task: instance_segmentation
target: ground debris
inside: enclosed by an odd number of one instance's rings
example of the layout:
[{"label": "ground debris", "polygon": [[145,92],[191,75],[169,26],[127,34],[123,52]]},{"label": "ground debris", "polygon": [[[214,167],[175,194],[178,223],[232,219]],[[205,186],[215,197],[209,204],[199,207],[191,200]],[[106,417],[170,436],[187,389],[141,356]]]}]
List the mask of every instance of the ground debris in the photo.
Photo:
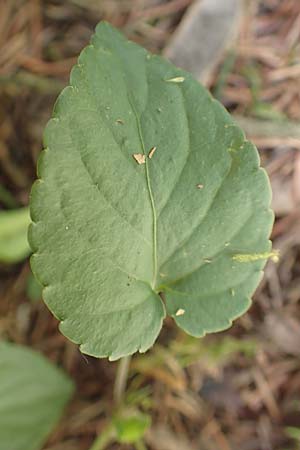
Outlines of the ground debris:
[{"label": "ground debris", "polygon": [[148,158],[151,159],[152,159],[153,156],[157,148],[155,145],[154,147],[152,147],[148,154]]},{"label": "ground debris", "polygon": [[137,154],[133,154],[132,156],[139,165],[145,164],[146,160],[146,156],[143,154],[139,153]]}]

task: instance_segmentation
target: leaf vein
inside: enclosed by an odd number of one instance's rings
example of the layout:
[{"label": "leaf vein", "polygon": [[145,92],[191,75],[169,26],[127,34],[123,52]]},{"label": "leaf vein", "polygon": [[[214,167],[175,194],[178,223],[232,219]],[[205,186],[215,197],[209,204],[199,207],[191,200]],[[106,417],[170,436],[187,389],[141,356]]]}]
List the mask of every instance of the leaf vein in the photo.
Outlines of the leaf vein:
[{"label": "leaf vein", "polygon": [[200,221],[200,222],[195,223],[197,224],[192,228],[190,232],[179,244],[172,252],[163,262],[160,267],[162,267],[171,259],[173,255],[185,245],[191,238],[207,217],[222,188],[224,184],[227,180],[231,172],[233,165],[233,160],[231,160],[231,163],[225,176],[222,180],[214,195],[213,196],[211,201],[206,209],[206,210],[203,216]]}]

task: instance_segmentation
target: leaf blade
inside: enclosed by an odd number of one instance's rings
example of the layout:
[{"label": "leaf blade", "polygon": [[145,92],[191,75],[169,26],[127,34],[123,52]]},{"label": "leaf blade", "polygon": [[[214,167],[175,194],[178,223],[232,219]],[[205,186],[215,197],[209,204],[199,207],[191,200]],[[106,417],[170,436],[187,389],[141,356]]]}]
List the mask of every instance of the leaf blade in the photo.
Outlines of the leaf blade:
[{"label": "leaf blade", "polygon": [[[188,74],[159,57],[151,55],[135,44],[126,41],[122,35],[107,24],[100,23],[90,45],[82,53],[71,75],[70,86],[63,91],[56,104],[53,117],[45,132],[45,150],[39,164],[39,181],[33,188],[31,199],[32,224],[29,235],[35,253],[31,260],[33,271],[44,286],[44,301],[62,323],[61,331],[80,346],[82,351],[95,356],[107,356],[114,359],[139,351],[146,351],[155,341],[165,316],[165,308],[158,294],[164,290],[168,314],[174,316],[178,310],[185,310],[175,321],[191,334],[202,335],[207,327],[211,331],[222,329],[249,307],[249,297],[258,281],[264,261],[242,267],[232,260],[232,253],[266,252],[269,248],[268,238],[273,217],[269,209],[270,191],[266,177],[260,169],[257,151],[245,141],[243,133],[234,123],[227,112]],[[217,296],[209,286],[219,283],[217,273],[222,267],[228,291],[220,291]],[[214,324],[203,324],[204,298],[211,298],[209,308]],[[238,273],[242,287],[229,297]],[[143,164],[136,164],[133,154],[143,156]],[[207,290],[206,296],[200,296],[202,285]],[[154,147],[156,152],[152,159],[148,156]]]},{"label": "leaf blade", "polygon": [[54,366],[38,353],[24,347],[5,342],[0,342],[0,414],[1,418],[0,425],[0,437],[1,447],[10,450],[39,450],[51,431],[60,419],[64,408],[71,396],[74,388],[70,379],[61,371]]}]

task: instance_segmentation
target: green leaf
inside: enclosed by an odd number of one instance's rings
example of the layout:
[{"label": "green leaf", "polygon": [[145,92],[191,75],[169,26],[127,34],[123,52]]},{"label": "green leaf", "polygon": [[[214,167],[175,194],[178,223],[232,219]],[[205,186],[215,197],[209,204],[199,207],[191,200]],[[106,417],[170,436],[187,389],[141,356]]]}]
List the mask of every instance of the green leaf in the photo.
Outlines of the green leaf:
[{"label": "green leaf", "polygon": [[116,428],[117,440],[121,443],[134,443],[142,439],[146,431],[151,425],[151,417],[148,415],[139,413],[128,417],[119,417],[114,420],[115,430]]},{"label": "green leaf", "polygon": [[61,371],[54,366],[41,355],[29,349],[9,343],[0,342],[0,448],[7,450],[36,450],[40,449],[50,433],[61,417],[63,410],[73,391],[73,385],[70,379]]},{"label": "green leaf", "polygon": [[[194,336],[225,329],[249,307],[251,295],[259,282],[270,247],[268,239],[274,216],[270,210],[270,186],[265,172],[259,168],[258,153],[226,111],[192,76],[126,39],[108,24],[102,22],[97,28],[91,44],[81,53],[78,63],[72,70],[70,84],[60,95],[44,136],[45,148],[39,162],[38,177],[31,194],[32,224],[29,235],[34,254],[31,260],[33,271],[45,288],[43,294],[46,304],[61,322],[60,329],[69,339],[79,344],[82,352],[99,357],[109,356],[110,361],[138,351],[144,352],[153,344],[159,333],[166,311],[187,332]],[[161,299],[162,292],[166,306]]]},{"label": "green leaf", "polygon": [[294,427],[286,427],[285,429],[287,434],[291,437],[295,439],[300,440],[300,428]]},{"label": "green leaf", "polygon": [[27,232],[30,221],[29,211],[28,207],[15,210],[7,211],[0,211],[0,261],[6,263],[14,263],[24,260],[30,253],[30,249],[27,238]]},{"label": "green leaf", "polygon": [[300,448],[300,428],[294,427],[286,427],[285,430],[286,435],[292,439],[296,441],[296,443],[297,447],[293,450],[296,450]]}]

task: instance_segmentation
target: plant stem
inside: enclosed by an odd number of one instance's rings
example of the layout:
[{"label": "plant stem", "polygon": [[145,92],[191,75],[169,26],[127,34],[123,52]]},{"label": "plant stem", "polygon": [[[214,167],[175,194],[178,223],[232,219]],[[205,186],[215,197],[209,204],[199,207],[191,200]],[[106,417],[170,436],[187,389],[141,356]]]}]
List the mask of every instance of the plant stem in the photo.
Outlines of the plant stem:
[{"label": "plant stem", "polygon": [[109,425],[96,438],[89,450],[104,450],[111,441],[113,440],[114,436],[114,430],[112,426],[113,425]]},{"label": "plant stem", "polygon": [[119,406],[123,399],[124,394],[126,387],[129,369],[130,362],[131,360],[131,356],[127,356],[125,357],[120,359],[117,370],[115,382],[114,387],[114,398],[115,406]]},{"label": "plant stem", "polygon": [[[114,387],[114,393],[113,391],[115,407],[119,407],[123,399],[124,394],[126,387],[128,375],[131,356],[126,356],[128,357],[121,358],[118,365]],[[115,437],[115,430],[112,424],[110,424],[99,434],[93,443],[89,450],[104,450],[107,446]]]}]

